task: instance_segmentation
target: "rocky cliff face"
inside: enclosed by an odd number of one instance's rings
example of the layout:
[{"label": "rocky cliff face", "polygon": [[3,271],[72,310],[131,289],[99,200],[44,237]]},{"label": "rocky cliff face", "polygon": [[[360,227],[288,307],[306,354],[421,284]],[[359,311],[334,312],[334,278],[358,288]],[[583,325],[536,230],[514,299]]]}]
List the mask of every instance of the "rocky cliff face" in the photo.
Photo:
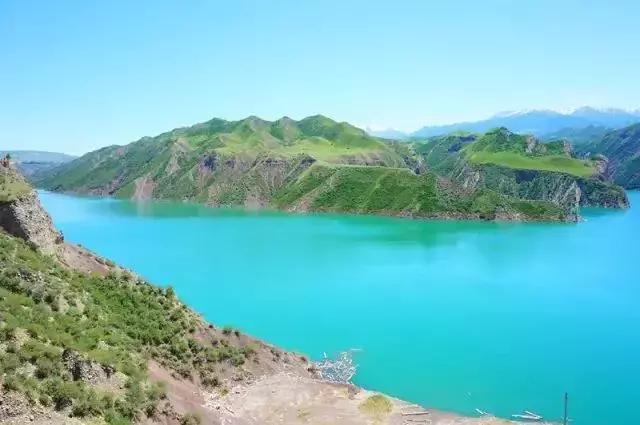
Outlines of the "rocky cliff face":
[{"label": "rocky cliff face", "polygon": [[38,199],[36,192],[25,183],[23,178],[10,166],[0,166],[0,178],[5,196],[0,197],[0,226],[8,233],[25,240],[43,252],[52,255],[63,240],[62,234],[56,230],[49,215],[42,207]]},{"label": "rocky cliff face", "polygon": [[629,203],[626,193],[621,187],[596,177],[592,178],[580,178],[561,173],[531,170],[520,170],[490,165],[473,166],[469,164],[460,175],[466,182],[473,181],[476,187],[483,187],[494,190],[507,195],[524,199],[550,201],[576,214],[580,206],[614,208],[627,208]]},{"label": "rocky cliff face", "polygon": [[618,184],[628,189],[636,189],[640,188],[640,124],[636,124],[625,128],[607,133],[602,139],[586,145],[582,146],[580,150],[583,155],[594,155],[603,162],[604,174]]}]

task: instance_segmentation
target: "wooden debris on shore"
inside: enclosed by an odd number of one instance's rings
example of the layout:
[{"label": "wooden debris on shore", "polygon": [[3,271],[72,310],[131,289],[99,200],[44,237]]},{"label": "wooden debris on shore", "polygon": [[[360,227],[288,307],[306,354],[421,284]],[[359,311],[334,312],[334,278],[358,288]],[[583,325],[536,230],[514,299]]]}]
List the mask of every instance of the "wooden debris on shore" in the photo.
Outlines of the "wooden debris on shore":
[{"label": "wooden debris on shore", "polygon": [[427,415],[431,414],[427,411],[423,411],[421,412],[404,412],[400,414],[403,416],[415,416],[423,415]]},{"label": "wooden debris on shore", "polygon": [[523,414],[513,414],[512,417],[517,419],[537,422],[542,421],[543,417],[542,416],[537,414],[530,411],[525,410],[524,409]]}]

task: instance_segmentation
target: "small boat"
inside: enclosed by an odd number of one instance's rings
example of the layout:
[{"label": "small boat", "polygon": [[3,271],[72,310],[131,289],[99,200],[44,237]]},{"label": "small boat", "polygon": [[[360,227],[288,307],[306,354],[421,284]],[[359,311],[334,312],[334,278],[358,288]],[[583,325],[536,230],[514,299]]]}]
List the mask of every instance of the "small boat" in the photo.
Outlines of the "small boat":
[{"label": "small boat", "polygon": [[478,414],[482,416],[485,416],[490,415],[488,413],[480,409],[476,408],[475,409],[475,410]]}]

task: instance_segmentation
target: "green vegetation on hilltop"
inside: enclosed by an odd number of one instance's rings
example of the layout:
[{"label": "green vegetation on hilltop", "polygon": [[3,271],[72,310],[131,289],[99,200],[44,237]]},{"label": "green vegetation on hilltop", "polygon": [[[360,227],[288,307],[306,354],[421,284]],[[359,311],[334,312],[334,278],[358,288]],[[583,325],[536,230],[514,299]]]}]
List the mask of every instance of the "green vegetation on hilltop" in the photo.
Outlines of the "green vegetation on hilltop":
[{"label": "green vegetation on hilltop", "polygon": [[299,203],[309,202],[309,208],[313,210],[370,213],[399,212],[425,214],[439,210],[434,175],[417,175],[406,169],[382,167],[338,166],[315,164],[297,180],[283,187],[275,196],[275,205],[284,207]]},{"label": "green vegetation on hilltop", "polygon": [[558,155],[550,155],[537,157],[533,156],[524,156],[518,153],[512,152],[491,152],[482,151],[470,153],[468,157],[471,162],[479,164],[493,164],[505,167],[517,169],[547,171],[571,174],[580,177],[588,177],[594,174],[595,170],[594,166],[587,161],[579,160]]},{"label": "green vegetation on hilltop", "polygon": [[[59,265],[55,259],[35,251],[26,243],[0,231],[0,356],[0,371],[4,390],[24,393],[29,403],[57,409],[77,417],[101,417],[110,423],[127,423],[157,412],[159,402],[164,396],[162,385],[151,383],[147,378],[147,361],[153,359],[179,375],[218,385],[217,372],[225,367],[232,368],[242,364],[252,352],[252,347],[238,345],[229,338],[207,343],[201,341],[193,334],[204,326],[198,317],[177,300],[171,290],[157,288],[124,271],[115,271],[106,276],[92,275],[72,271]],[[98,370],[106,385],[95,385],[80,376],[86,369]]]},{"label": "green vegetation on hilltop", "polygon": [[530,136],[514,134],[505,129],[501,128],[486,133],[480,136],[472,143],[465,147],[464,151],[470,161],[479,164],[493,164],[509,168],[535,170],[565,173],[581,177],[589,177],[597,171],[591,162],[574,158],[565,150],[564,142],[558,141],[541,144]]}]

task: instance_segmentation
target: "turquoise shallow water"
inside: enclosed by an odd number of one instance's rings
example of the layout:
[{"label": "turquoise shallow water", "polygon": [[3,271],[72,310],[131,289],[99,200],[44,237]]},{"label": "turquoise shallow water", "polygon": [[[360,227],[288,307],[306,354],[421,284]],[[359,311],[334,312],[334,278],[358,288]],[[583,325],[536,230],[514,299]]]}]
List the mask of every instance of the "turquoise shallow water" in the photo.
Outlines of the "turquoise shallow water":
[{"label": "turquoise shallow water", "polygon": [[[639,423],[636,412],[640,398],[640,249],[640,211],[637,207],[625,212],[586,210],[586,221],[576,224],[543,224],[419,221],[393,218],[237,212],[176,203],[136,203],[109,199],[94,199],[42,193],[42,202],[68,238],[141,273],[156,284],[173,285],[181,298],[216,324],[231,324],[249,333],[289,349],[295,349],[315,357],[358,347],[358,384],[429,406],[473,415],[476,407],[505,417],[527,408],[553,419],[561,417],[563,392],[570,393],[570,411],[576,425],[633,425]],[[632,204],[640,206],[640,192],[630,193]]]}]

